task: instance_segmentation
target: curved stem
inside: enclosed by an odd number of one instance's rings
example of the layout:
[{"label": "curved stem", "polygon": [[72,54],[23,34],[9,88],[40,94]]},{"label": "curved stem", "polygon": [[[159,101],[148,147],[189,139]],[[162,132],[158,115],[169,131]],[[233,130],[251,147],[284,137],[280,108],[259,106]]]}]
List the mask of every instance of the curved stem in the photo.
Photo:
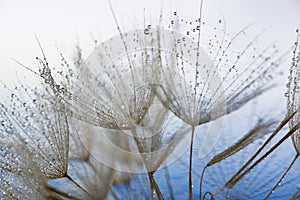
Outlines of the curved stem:
[{"label": "curved stem", "polygon": [[226,200],[230,199],[229,198],[229,192],[230,188],[227,188],[226,193],[226,198],[225,196]]},{"label": "curved stem", "polygon": [[[202,198],[202,190],[203,178],[205,171],[208,166],[206,165],[203,169],[201,174],[200,181],[200,187],[199,196],[199,200],[203,199]],[[207,194],[206,192],[203,198],[204,199],[205,199],[205,195]]]},{"label": "curved stem", "polygon": [[[155,180],[153,174],[156,172],[154,171],[149,171],[147,172],[150,184],[151,196],[152,200],[154,199],[153,194],[154,188],[156,192],[157,193],[158,199],[162,200],[163,199],[164,199],[162,194]],[[135,129],[131,129],[132,132],[134,137],[133,137],[138,148],[140,154],[142,155],[143,153],[143,149],[141,145],[141,143],[138,139],[138,135]],[[147,167],[146,162],[143,156],[142,157],[143,161],[147,169]]]},{"label": "curved stem", "polygon": [[192,200],[193,193],[192,192],[193,185],[192,182],[192,164],[193,148],[193,142],[194,138],[195,126],[192,126],[192,131],[190,145],[189,160],[189,200]]},{"label": "curved stem", "polygon": [[206,192],[204,195],[203,199],[205,200],[206,196],[209,195],[212,197],[209,199],[214,199],[214,195],[210,192]]}]

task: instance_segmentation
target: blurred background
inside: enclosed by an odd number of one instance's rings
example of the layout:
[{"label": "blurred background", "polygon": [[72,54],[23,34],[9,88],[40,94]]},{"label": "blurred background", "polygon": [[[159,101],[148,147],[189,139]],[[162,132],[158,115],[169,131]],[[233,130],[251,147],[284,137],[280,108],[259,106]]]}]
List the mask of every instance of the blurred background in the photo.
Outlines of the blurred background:
[{"label": "blurred background", "polygon": [[[55,61],[58,54],[56,46],[66,54],[72,55],[74,51],[74,46],[79,42],[82,47],[85,57],[91,52],[93,47],[93,37],[101,41],[113,36],[117,34],[116,26],[109,5],[108,1],[104,0],[73,1],[69,0],[61,1],[57,0],[47,1],[29,0],[25,1],[17,0],[0,0],[0,70],[0,76],[1,80],[10,79],[16,71],[21,68],[10,58],[14,58],[29,66],[33,67],[35,59],[41,53],[33,34],[37,34],[46,52],[48,59]],[[228,30],[235,33],[251,23],[255,23],[255,27],[258,33],[266,29],[265,38],[271,41],[280,41],[288,47],[292,45],[295,40],[295,30],[299,27],[300,11],[300,1],[296,0],[246,0],[242,1],[234,0],[210,0],[204,2],[204,10],[203,14],[206,19],[216,16],[224,15],[226,25]],[[191,19],[196,19],[199,14],[199,0],[154,0],[150,1],[142,0],[110,0],[120,25],[124,29],[132,29],[135,27],[143,26],[145,17],[146,23],[154,23],[158,21],[160,13],[164,13],[164,19],[167,21],[174,11],[178,12],[182,18]]]}]

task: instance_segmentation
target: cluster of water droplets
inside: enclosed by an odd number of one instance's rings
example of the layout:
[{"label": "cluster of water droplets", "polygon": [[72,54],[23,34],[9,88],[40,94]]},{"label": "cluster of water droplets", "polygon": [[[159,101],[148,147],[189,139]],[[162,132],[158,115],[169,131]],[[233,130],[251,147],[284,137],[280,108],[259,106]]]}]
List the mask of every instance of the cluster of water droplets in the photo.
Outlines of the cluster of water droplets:
[{"label": "cluster of water droplets", "polygon": [[[3,144],[1,140],[0,157],[1,155],[0,164],[0,199],[27,199],[38,198],[45,199],[49,197],[46,187],[46,179],[37,166],[34,159],[32,159],[31,153],[22,142],[18,141],[10,142],[12,141],[6,141]],[[4,132],[0,131],[1,135]]]},{"label": "cluster of water droplets", "polygon": [[[11,89],[5,85],[3,87],[8,96],[0,105],[1,157],[1,175],[6,172],[18,174],[21,180],[30,178],[31,173],[25,173],[25,162],[18,162],[22,157],[10,153],[14,141],[21,143],[38,172],[35,176],[42,176],[46,183],[39,181],[33,183],[47,185],[49,190],[60,197],[67,198],[91,199],[116,198],[117,194],[110,190],[111,184],[127,181],[133,172],[143,172],[148,174],[150,180],[151,196],[161,199],[161,193],[154,180],[154,173],[163,166],[167,166],[184,153],[188,146],[184,137],[190,133],[191,128],[209,122],[237,109],[270,87],[270,82],[281,61],[276,45],[271,45],[263,49],[258,48],[259,36],[253,38],[248,36],[247,32],[251,27],[246,27],[238,33],[234,35],[228,33],[223,19],[217,19],[214,27],[199,19],[188,21],[179,18],[176,11],[170,23],[164,24],[162,15],[158,26],[150,25],[140,29],[124,32],[118,27],[120,34],[95,46],[95,50],[84,60],[80,50],[78,48],[77,59],[71,65],[61,53],[61,66],[50,67],[44,55],[43,59],[37,58],[40,71],[32,73],[39,78],[40,86],[34,87],[23,84]],[[36,192],[36,186],[32,185],[32,193]],[[2,183],[13,184],[18,182],[11,182],[6,181]],[[215,141],[215,135],[211,135]]]},{"label": "cluster of water droplets", "polygon": [[[300,92],[299,94],[300,88],[300,57],[299,30],[297,30],[297,39],[295,43],[295,47],[293,51],[293,56],[290,69],[289,82],[287,85],[287,91],[286,95],[287,99],[287,108],[289,113],[291,114],[295,112],[297,113],[295,115],[290,122],[290,128],[291,128],[297,124],[300,120],[299,106],[300,104]],[[293,136],[292,138],[297,152],[299,155],[300,147],[299,129]]]}]

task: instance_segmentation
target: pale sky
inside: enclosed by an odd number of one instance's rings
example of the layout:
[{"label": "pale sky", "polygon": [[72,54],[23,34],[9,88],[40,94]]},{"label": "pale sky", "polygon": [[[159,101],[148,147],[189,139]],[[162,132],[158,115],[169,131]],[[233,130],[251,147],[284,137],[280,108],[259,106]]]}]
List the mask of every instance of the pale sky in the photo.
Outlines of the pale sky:
[{"label": "pale sky", "polygon": [[[69,0],[47,0],[0,0],[0,80],[5,81],[12,79],[15,75],[15,71],[23,71],[11,58],[15,58],[30,67],[35,68],[35,56],[40,56],[40,52],[33,33],[37,34],[50,61],[57,62],[52,64],[58,64],[59,60],[58,53],[55,46],[56,45],[68,56],[74,52],[74,46],[78,37],[86,57],[92,49],[93,45],[91,33],[99,40],[107,39],[117,34],[116,27],[107,0],[87,0],[83,1]],[[295,40],[295,31],[300,25],[300,0],[206,0],[204,3],[204,14],[208,19],[210,15],[223,14],[226,20],[226,25],[231,32],[236,32],[251,23],[254,22],[258,32],[265,29],[267,38],[276,41],[282,41],[287,47],[292,45]],[[170,16],[176,10],[183,18],[192,19],[196,19],[198,15],[199,0],[111,0],[111,2],[120,24],[124,29],[132,29],[133,25],[139,25],[143,24],[144,14],[147,22],[156,22],[162,9],[165,17]]]}]

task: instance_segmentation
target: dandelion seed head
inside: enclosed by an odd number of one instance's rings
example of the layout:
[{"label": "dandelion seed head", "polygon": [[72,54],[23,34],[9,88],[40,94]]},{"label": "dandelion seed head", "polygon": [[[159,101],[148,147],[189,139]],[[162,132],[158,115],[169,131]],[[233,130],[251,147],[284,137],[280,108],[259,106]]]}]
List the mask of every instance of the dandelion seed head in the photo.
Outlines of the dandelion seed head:
[{"label": "dandelion seed head", "polygon": [[[186,136],[191,132],[190,128],[208,123],[211,127],[200,153],[200,157],[205,157],[211,150],[217,140],[222,129],[222,117],[219,124],[214,124],[215,120],[240,108],[249,101],[268,89],[281,60],[276,46],[271,45],[263,49],[255,47],[259,42],[259,37],[250,38],[248,34],[249,26],[234,35],[227,33],[225,19],[217,19],[212,26],[202,17],[195,20],[187,20],[180,17],[180,12],[174,11],[171,19],[165,24],[161,15],[159,25],[144,22],[143,28],[136,28],[125,32],[116,20],[119,35],[100,43],[95,39],[95,49],[88,57],[83,58],[79,44],[76,48],[77,54],[74,62],[68,62],[61,52],[61,66],[51,67],[46,58],[36,57],[39,68],[37,74],[41,79],[41,88],[22,85],[12,90],[4,86],[9,95],[4,104],[0,108],[0,138],[5,147],[0,149],[0,154],[4,161],[0,165],[1,184],[0,185],[1,195],[9,198],[21,196],[27,189],[32,195],[39,194],[39,190],[44,191],[50,190],[53,198],[100,199],[117,196],[111,188],[113,184],[125,183],[129,186],[134,177],[132,173],[149,173],[151,192],[144,188],[148,196],[160,199],[159,190],[154,190],[151,175],[178,160],[188,146]],[[13,140],[24,145],[32,162],[32,170],[25,173],[24,158],[14,153]],[[255,139],[251,138],[238,146],[242,149]],[[17,187],[9,186],[16,179],[20,179]],[[287,92],[288,99],[299,91]],[[39,172],[32,179],[28,179],[35,171]],[[198,150],[191,146],[191,153]],[[40,181],[36,180],[38,176],[44,177]],[[41,193],[41,198],[48,194]],[[239,197],[232,194],[232,198]],[[136,196],[141,196],[137,191]]]},{"label": "dandelion seed head", "polygon": [[[21,85],[21,87],[15,87],[14,94],[7,97],[6,105],[1,108],[7,114],[0,116],[4,122],[2,126],[9,135],[6,134],[3,138],[8,141],[13,140],[24,143],[32,155],[31,157],[35,163],[38,163],[41,169],[47,176],[52,177],[63,176],[66,170],[67,162],[67,151],[64,147],[68,141],[68,137],[67,122],[61,117],[65,114],[56,114],[62,111],[62,107],[58,106],[57,102],[55,102],[55,97],[48,94],[41,89],[26,87],[25,85]],[[9,87],[4,87],[4,90],[9,91]],[[57,125],[57,120],[61,121]]]}]

